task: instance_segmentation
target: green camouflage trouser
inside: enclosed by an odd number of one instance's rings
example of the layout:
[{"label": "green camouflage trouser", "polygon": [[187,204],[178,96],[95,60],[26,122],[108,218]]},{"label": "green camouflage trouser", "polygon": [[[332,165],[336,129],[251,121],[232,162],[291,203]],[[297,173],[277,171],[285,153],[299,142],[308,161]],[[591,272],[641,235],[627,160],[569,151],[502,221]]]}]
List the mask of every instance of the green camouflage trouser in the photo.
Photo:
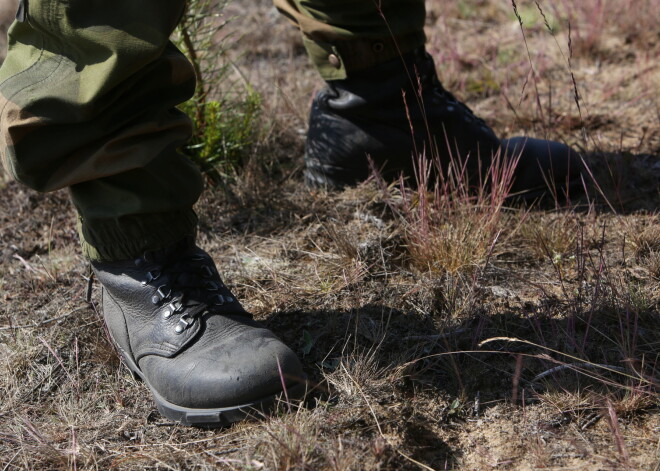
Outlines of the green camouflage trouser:
[{"label": "green camouflage trouser", "polygon": [[[69,187],[80,218],[80,232],[85,256],[99,260],[120,260],[138,257],[144,250],[164,248],[189,235],[194,235],[197,220],[192,208],[202,191],[202,178],[193,164],[177,150],[192,134],[189,119],[175,107],[192,96],[195,86],[194,71],[182,54],[168,40],[182,14],[186,0],[29,0],[22,1],[17,20],[9,31],[9,51],[0,71],[0,149],[4,165],[16,179],[41,192]],[[310,58],[326,80],[345,78],[352,71],[389,59],[423,44],[424,0],[274,0],[279,10],[300,26]]]}]

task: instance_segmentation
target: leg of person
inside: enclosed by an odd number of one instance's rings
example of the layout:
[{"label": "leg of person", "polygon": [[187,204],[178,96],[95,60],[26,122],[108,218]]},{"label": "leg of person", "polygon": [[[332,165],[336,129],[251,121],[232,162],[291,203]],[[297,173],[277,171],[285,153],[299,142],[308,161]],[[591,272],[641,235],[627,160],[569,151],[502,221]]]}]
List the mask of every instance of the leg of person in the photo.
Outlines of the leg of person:
[{"label": "leg of person", "polygon": [[195,83],[192,67],[168,39],[183,11],[185,0],[68,0],[22,0],[16,23],[10,29],[8,55],[0,70],[0,149],[5,166],[16,179],[41,192],[69,187],[79,215],[83,249],[103,287],[103,311],[108,330],[126,365],[149,386],[163,415],[188,424],[225,424],[244,417],[250,408],[269,403],[282,389],[282,370],[290,387],[300,385],[304,375],[296,355],[270,332],[254,322],[222,282],[211,258],[195,245],[196,217],[192,208],[202,189],[202,179],[196,167],[176,150],[191,134],[190,120],[175,107],[193,94]]},{"label": "leg of person", "polygon": [[496,152],[519,158],[512,192],[523,193],[529,198],[537,197],[546,190],[546,179],[557,187],[564,187],[568,177],[578,181],[577,155],[565,145],[548,141],[520,138],[501,142],[492,130],[466,106],[441,86],[433,60],[424,50],[424,0],[340,0],[274,0],[278,9],[301,28],[304,43],[312,62],[328,84],[314,99],[310,116],[305,155],[307,183],[313,186],[341,187],[365,180],[370,172],[369,157],[387,180],[393,179],[402,174],[414,177],[414,161],[419,155],[436,156],[445,167],[450,160],[464,161],[477,184]]}]

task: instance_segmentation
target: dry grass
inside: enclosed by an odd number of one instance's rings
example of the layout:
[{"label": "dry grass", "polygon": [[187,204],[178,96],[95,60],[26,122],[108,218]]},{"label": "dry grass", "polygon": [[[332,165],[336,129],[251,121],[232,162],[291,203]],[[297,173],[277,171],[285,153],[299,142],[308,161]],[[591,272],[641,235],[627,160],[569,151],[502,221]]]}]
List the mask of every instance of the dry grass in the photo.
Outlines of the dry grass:
[{"label": "dry grass", "polygon": [[[483,263],[492,255],[492,251],[500,235],[506,199],[510,193],[517,159],[504,165],[496,155],[482,182],[478,182],[478,190],[473,191],[466,175],[466,163],[461,161],[460,156],[455,157],[444,173],[439,159],[419,156],[414,187],[402,180],[394,187],[387,187],[386,182],[377,178],[383,191],[383,198],[394,214],[403,232],[409,255],[413,264],[423,271],[434,271],[456,273],[467,271]],[[434,180],[432,175],[440,175]]]},{"label": "dry grass", "polygon": [[[208,191],[198,205],[201,244],[213,254],[230,286],[253,312],[298,352],[312,381],[308,401],[291,409],[285,403],[270,418],[239,424],[225,431],[182,428],[159,417],[147,392],[119,362],[103,331],[97,305],[84,302],[87,268],[77,251],[75,220],[67,194],[37,195],[13,183],[0,184],[0,469],[222,469],[249,470],[542,469],[659,469],[660,223],[658,218],[660,134],[658,4],[652,0],[515,2],[525,30],[526,46],[511,3],[486,0],[475,2],[427,0],[429,45],[444,83],[504,136],[526,133],[565,141],[582,149],[598,185],[587,179],[588,196],[571,207],[551,210],[510,208],[498,194],[461,194],[461,181],[450,179],[426,192],[400,185],[384,188],[373,182],[338,194],[306,190],[300,185],[302,145],[310,96],[322,83],[308,66],[297,33],[273,11],[270,1],[234,1],[225,12],[241,35],[231,52],[233,61],[263,98],[264,121],[253,159],[226,191]],[[576,79],[581,109],[577,110],[571,73]]]},{"label": "dry grass", "polygon": [[528,247],[538,260],[548,259],[558,264],[571,256],[574,251],[579,229],[575,216],[565,212],[561,212],[557,214],[532,214],[521,225],[520,232],[521,242]]}]

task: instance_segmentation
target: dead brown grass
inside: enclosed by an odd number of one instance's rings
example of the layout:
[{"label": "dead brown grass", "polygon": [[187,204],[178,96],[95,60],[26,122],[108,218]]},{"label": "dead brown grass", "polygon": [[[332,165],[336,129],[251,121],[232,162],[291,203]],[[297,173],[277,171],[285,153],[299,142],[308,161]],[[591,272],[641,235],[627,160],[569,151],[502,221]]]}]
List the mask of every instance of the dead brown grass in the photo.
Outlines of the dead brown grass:
[{"label": "dead brown grass", "polygon": [[[66,194],[36,195],[12,182],[0,187],[0,469],[223,469],[246,470],[554,469],[660,469],[658,371],[660,316],[658,189],[660,141],[658,93],[660,41],[651,23],[657,2],[574,1],[540,2],[557,41],[551,36],[535,2],[517,2],[530,52],[528,57],[516,17],[507,1],[449,2],[427,0],[429,49],[436,56],[442,80],[504,136],[527,133],[566,141],[583,149],[599,186],[588,180],[589,196],[571,208],[537,209],[473,206],[401,189],[387,193],[372,183],[337,194],[302,189],[300,170],[305,121],[311,95],[322,83],[308,67],[297,33],[275,14],[269,1],[234,1],[225,12],[242,36],[230,53],[237,66],[264,98],[264,131],[253,149],[256,157],[227,190],[207,191],[197,208],[201,220],[200,243],[212,253],[232,288],[253,312],[298,352],[313,383],[307,402],[290,410],[285,404],[270,418],[239,424],[227,430],[198,430],[173,425],[158,415],[146,389],[122,367],[104,334],[96,304],[85,303],[87,267],[76,251],[75,218]],[[415,238],[426,196],[429,246]],[[570,71],[577,80],[583,115],[577,111]],[[571,21],[572,58],[568,69],[568,17]],[[408,203],[407,220],[392,204]],[[538,106],[530,73],[536,75]]]}]

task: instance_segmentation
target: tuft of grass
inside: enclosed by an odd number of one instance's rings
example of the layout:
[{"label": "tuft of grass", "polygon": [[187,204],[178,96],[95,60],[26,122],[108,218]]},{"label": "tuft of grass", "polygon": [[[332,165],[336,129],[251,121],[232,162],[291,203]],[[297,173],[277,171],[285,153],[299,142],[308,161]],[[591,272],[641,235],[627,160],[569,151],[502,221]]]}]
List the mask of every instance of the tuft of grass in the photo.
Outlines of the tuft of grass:
[{"label": "tuft of grass", "polygon": [[544,216],[536,214],[527,217],[520,227],[520,235],[523,243],[529,247],[534,257],[540,260],[546,258],[555,263],[562,261],[574,251],[578,230],[577,224],[574,216],[566,212],[558,212],[560,213]]},{"label": "tuft of grass", "polygon": [[628,244],[630,245],[636,258],[639,259],[649,256],[660,251],[660,215],[653,215],[645,226],[640,228],[633,225],[626,230]]},{"label": "tuft of grass", "polygon": [[510,193],[517,159],[506,160],[497,152],[483,178],[475,184],[474,177],[467,174],[467,160],[478,156],[454,156],[448,165],[443,165],[437,157],[428,159],[424,153],[418,157],[414,183],[401,179],[397,184],[388,187],[381,181],[385,201],[396,217],[401,228],[412,264],[423,271],[429,271],[454,273],[469,272],[486,261],[492,253],[501,233],[500,227],[505,215],[505,203]]},{"label": "tuft of grass", "polygon": [[656,280],[660,280],[660,251],[651,251],[648,256],[643,259],[643,264],[646,268],[651,276],[655,278]]},{"label": "tuft of grass", "polygon": [[325,379],[334,391],[338,394],[342,401],[354,407],[369,407],[370,399],[380,397],[388,392],[396,382],[400,381],[406,370],[406,366],[379,365],[378,358],[378,345],[363,353],[359,352],[347,355],[341,359],[336,369],[331,372],[325,373]]}]

